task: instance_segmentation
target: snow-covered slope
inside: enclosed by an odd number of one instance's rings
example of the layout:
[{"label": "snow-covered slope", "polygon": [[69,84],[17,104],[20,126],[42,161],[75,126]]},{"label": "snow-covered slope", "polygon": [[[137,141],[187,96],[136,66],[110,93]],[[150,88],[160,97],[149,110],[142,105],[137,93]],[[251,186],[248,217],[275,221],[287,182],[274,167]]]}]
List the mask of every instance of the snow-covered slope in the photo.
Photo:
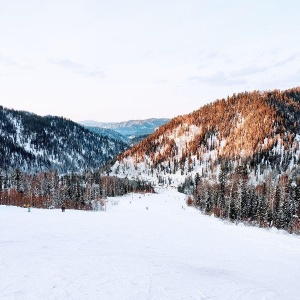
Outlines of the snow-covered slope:
[{"label": "snow-covered slope", "polygon": [[98,168],[126,149],[127,145],[122,142],[91,132],[82,126],[69,120],[60,117],[48,116],[43,117],[27,112],[7,109],[0,106],[0,165],[2,170],[7,171],[11,171],[17,169],[28,172],[55,170],[62,172],[79,172],[85,170],[89,170]]},{"label": "snow-covered slope", "polygon": [[282,173],[287,172],[291,178],[300,173],[298,169],[300,150],[299,142],[300,130],[300,88],[296,88],[284,91],[277,90],[262,92],[258,91],[241,93],[225,99],[218,100],[199,109],[187,115],[180,116],[173,119],[168,123],[162,126],[154,133],[118,157],[110,169],[113,175],[134,177],[141,177],[155,183],[168,184],[179,184],[188,176],[195,177],[197,173],[202,177],[215,180],[218,176],[220,169],[226,165],[226,174],[230,174],[239,167],[244,166],[252,180],[258,182],[263,182],[268,174],[272,174],[273,178]]},{"label": "snow-covered slope", "polygon": [[262,299],[269,300],[299,300],[300,288],[299,284],[300,268],[300,241],[299,237],[262,229],[226,224],[219,220],[203,215],[194,208],[186,207],[183,195],[172,190],[152,195],[128,195],[114,200],[118,205],[108,205],[107,212],[75,211],[67,210],[64,214],[59,210],[48,210],[34,209],[29,213],[23,208],[0,206],[0,268],[1,272],[0,289],[0,298],[4,300],[65,299],[114,300],[118,299],[127,300],[154,299],[163,300],[191,299],[250,300]]}]

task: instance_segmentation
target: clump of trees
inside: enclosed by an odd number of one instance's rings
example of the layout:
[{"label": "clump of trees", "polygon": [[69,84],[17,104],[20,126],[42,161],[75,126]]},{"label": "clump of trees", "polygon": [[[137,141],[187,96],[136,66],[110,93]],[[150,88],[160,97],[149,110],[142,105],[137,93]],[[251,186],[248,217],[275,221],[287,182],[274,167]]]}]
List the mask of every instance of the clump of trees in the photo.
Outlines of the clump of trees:
[{"label": "clump of trees", "polygon": [[153,187],[147,183],[139,180],[135,181],[127,178],[122,178],[107,176],[102,176],[98,173],[89,172],[82,175],[78,174],[58,175],[58,172],[48,172],[33,174],[23,173],[18,169],[11,174],[0,174],[0,205],[7,205],[23,206],[29,204],[33,207],[44,208],[59,208],[64,204],[67,208],[91,210],[93,201],[108,197],[120,196],[132,192],[154,192]]},{"label": "clump of trees", "polygon": [[238,166],[230,173],[225,165],[222,167],[218,177],[206,178],[201,178],[198,173],[194,178],[188,177],[184,183],[179,187],[179,191],[189,193],[193,198],[193,204],[204,213],[237,223],[242,222],[256,226],[263,227],[274,227],[288,231],[290,233],[300,234],[300,176],[292,179],[285,173],[280,174],[275,178],[270,174],[266,177],[264,182],[260,183],[251,183],[247,165]]}]

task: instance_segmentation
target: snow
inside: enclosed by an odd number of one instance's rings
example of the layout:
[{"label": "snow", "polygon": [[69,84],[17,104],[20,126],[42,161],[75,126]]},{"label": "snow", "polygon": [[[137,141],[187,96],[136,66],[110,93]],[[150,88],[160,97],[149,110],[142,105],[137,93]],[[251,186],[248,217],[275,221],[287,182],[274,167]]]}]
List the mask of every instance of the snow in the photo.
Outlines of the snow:
[{"label": "snow", "polygon": [[45,210],[32,208],[30,214],[23,208],[0,206],[0,268],[1,272],[0,289],[0,299],[31,299],[154,299],[255,299],[299,299],[300,287],[299,283],[300,269],[300,237],[276,231],[236,225],[203,215],[196,208],[186,207],[183,195],[173,190],[161,190],[159,194],[149,195],[141,195],[135,194],[117,198],[118,205],[112,205],[110,200],[106,212],[79,211],[67,210],[63,213],[59,210]]}]

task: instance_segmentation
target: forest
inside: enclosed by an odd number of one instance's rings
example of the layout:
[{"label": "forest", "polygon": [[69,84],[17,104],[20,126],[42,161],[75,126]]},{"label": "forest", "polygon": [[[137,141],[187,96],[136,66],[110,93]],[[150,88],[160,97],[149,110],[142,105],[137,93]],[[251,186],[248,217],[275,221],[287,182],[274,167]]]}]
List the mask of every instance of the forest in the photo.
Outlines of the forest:
[{"label": "forest", "polygon": [[63,205],[68,208],[74,209],[89,210],[93,209],[92,202],[111,197],[118,196],[133,192],[138,192],[142,193],[146,192],[150,193],[154,192],[152,186],[145,182],[138,180],[130,180],[127,178],[119,178],[112,176],[102,176],[97,172],[87,172],[82,175],[73,173],[65,175],[59,175],[57,171],[51,172],[46,172],[34,174],[28,174],[17,169],[11,174],[6,173],[0,176],[0,205],[29,206],[40,208],[59,208]]},{"label": "forest", "polygon": [[3,171],[12,172],[16,169],[26,172],[35,173],[51,171],[57,171],[60,173],[83,172],[87,170],[96,170],[120,153],[127,149],[128,145],[120,141],[90,131],[84,127],[70,120],[61,117],[49,116],[39,116],[29,112],[12,110],[0,106],[0,166]]},{"label": "forest", "polygon": [[275,180],[273,174],[269,174],[262,183],[258,184],[251,183],[249,176],[249,168],[246,164],[235,167],[233,171],[230,171],[229,163],[223,165],[218,177],[213,177],[209,179],[200,177],[198,172],[194,178],[190,176],[186,178],[185,182],[179,186],[178,190],[190,195],[187,200],[188,205],[194,206],[206,214],[215,216],[222,219],[237,223],[243,223],[256,226],[268,228],[272,227],[285,230],[291,233],[300,234],[300,176],[293,180],[283,173],[278,175]]},{"label": "forest", "polygon": [[141,174],[146,178],[156,178],[160,184],[169,185],[179,182],[178,178],[183,178],[184,182],[179,185],[179,191],[190,195],[190,204],[194,205],[206,214],[212,214],[223,219],[264,227],[272,227],[285,230],[291,233],[299,233],[300,169],[300,87],[287,90],[257,91],[234,94],[226,99],[219,99],[189,114],[177,117],[158,129],[155,133],[138,144],[119,155],[115,163],[110,167],[115,174]]}]

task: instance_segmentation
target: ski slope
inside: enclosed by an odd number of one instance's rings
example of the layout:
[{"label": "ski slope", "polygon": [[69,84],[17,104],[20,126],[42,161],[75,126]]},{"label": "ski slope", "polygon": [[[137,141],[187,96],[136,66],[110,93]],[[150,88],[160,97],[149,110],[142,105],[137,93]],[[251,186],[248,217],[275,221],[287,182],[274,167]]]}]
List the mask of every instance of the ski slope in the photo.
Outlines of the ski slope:
[{"label": "ski slope", "polygon": [[254,299],[269,300],[284,299],[293,300],[300,299],[300,237],[263,229],[227,224],[217,219],[203,215],[194,208],[186,207],[183,195],[172,190],[153,195],[129,195],[118,198],[119,205],[109,205],[106,212],[76,211],[66,210],[65,214],[58,210],[32,209],[29,214],[24,208],[0,206],[0,300],[15,299],[26,300],[43,299],[105,299],[127,300],[190,299]]}]

